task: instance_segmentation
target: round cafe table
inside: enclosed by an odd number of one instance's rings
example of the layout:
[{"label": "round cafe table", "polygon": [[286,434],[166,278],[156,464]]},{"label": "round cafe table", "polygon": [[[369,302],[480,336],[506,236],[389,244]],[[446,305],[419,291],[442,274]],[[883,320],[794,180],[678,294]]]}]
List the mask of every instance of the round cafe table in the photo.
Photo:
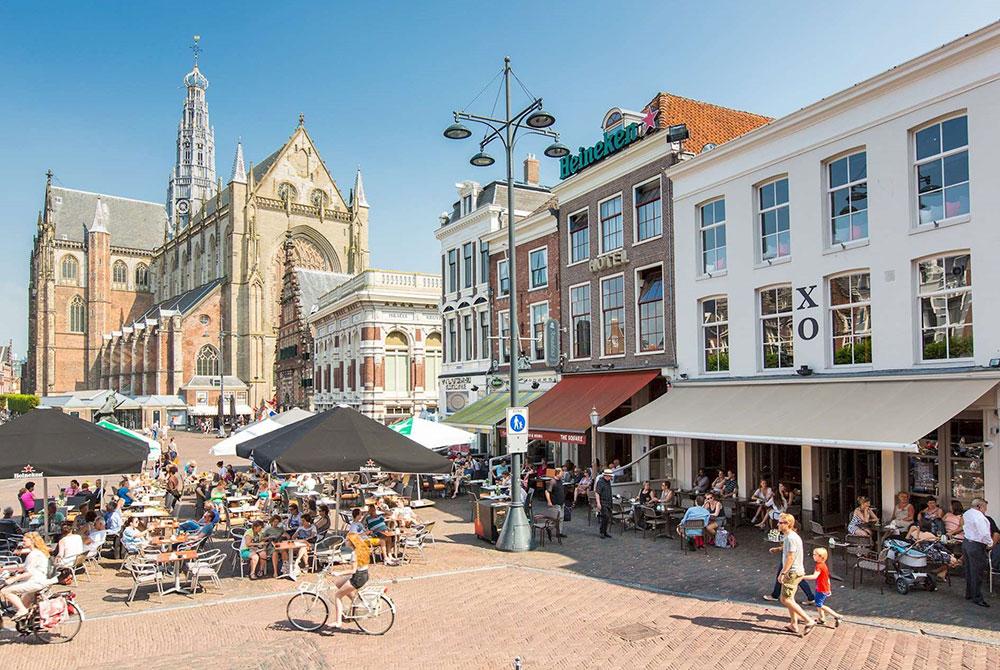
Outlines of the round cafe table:
[{"label": "round cafe table", "polygon": [[157,556],[157,563],[165,565],[173,563],[174,586],[163,591],[164,594],[173,593],[180,593],[188,596],[190,592],[182,587],[180,582],[181,568],[182,563],[197,558],[197,552],[192,550],[177,552],[166,552],[162,553]]},{"label": "round cafe table", "polygon": [[296,559],[296,554],[298,549],[308,546],[307,542],[300,540],[291,540],[273,543],[274,549],[281,552],[285,552],[283,571],[278,578],[286,578],[297,582],[299,571]]}]

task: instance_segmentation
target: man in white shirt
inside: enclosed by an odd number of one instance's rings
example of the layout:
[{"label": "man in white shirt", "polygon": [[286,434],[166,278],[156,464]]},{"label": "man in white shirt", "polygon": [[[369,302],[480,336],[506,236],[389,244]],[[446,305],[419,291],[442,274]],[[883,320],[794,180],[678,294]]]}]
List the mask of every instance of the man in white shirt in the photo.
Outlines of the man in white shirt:
[{"label": "man in white shirt", "polygon": [[965,598],[982,607],[991,607],[982,594],[982,576],[989,563],[988,551],[992,545],[992,539],[989,523],[985,515],[988,503],[985,499],[977,498],[972,501],[970,508],[964,512],[963,517],[964,538],[962,546],[966,576],[966,589]]}]

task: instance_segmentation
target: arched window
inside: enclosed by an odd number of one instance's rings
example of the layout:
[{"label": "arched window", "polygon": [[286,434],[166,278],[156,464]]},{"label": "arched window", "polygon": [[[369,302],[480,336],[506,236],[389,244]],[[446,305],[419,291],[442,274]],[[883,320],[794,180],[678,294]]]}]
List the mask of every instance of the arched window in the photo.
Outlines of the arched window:
[{"label": "arched window", "polygon": [[72,298],[69,307],[69,331],[77,333],[81,333],[85,332],[86,319],[85,304],[81,296],[77,295]]},{"label": "arched window", "polygon": [[311,194],[310,199],[311,204],[315,207],[320,208],[324,207],[328,201],[328,196],[322,189],[314,189]]},{"label": "arched window", "polygon": [[295,201],[297,197],[297,192],[294,186],[287,182],[282,182],[278,187],[277,192],[278,196],[281,201],[286,203]]},{"label": "arched window", "polygon": [[144,264],[140,263],[136,268],[135,273],[135,283],[137,290],[148,290],[149,286],[149,274],[148,267]]},{"label": "arched window", "polygon": [[79,264],[75,256],[68,255],[63,257],[61,264],[61,274],[63,281],[76,284],[78,282],[79,268]]},{"label": "arched window", "polygon": [[393,331],[386,336],[385,343],[385,380],[384,389],[388,392],[406,393],[409,389],[410,383],[409,344],[406,335],[398,331]]},{"label": "arched window", "polygon": [[203,376],[217,376],[219,373],[219,354],[217,349],[211,345],[205,345],[200,349],[196,359],[196,374]]},{"label": "arched window", "polygon": [[125,288],[127,284],[127,277],[128,273],[127,266],[123,261],[119,260],[113,264],[112,273],[112,282],[115,288]]},{"label": "arched window", "polygon": [[438,378],[441,373],[443,351],[441,333],[433,333],[427,336],[425,343],[425,373],[424,386],[425,390],[437,389]]}]

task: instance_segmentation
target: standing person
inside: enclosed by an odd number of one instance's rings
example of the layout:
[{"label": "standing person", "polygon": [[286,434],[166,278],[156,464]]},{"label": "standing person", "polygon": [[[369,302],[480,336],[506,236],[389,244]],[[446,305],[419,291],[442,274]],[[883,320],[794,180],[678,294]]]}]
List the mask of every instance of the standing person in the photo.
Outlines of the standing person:
[{"label": "standing person", "polygon": [[827,565],[828,551],[822,547],[818,547],[813,550],[812,556],[815,563],[815,571],[810,575],[805,576],[804,580],[816,580],[815,603],[819,615],[817,620],[821,624],[825,624],[827,614],[834,618],[834,627],[839,627],[842,617],[825,603],[832,594],[829,569]]},{"label": "standing person", "polygon": [[168,459],[170,463],[176,463],[178,455],[175,439],[172,437],[170,437],[167,453]]},{"label": "standing person", "polygon": [[596,484],[596,506],[597,512],[600,522],[600,537],[605,538],[609,538],[608,529],[611,517],[612,495],[612,490],[611,483],[614,472],[610,469],[605,469]]},{"label": "standing person", "polygon": [[987,501],[981,498],[977,498],[972,501],[970,508],[964,512],[963,517],[964,538],[962,543],[962,547],[966,576],[966,587],[965,598],[982,607],[991,607],[982,594],[983,573],[989,566],[989,551],[993,543],[990,526],[985,514],[987,510]]},{"label": "standing person", "polygon": [[[817,623],[802,608],[795,600],[795,594],[804,576],[803,544],[801,538],[794,530],[795,519],[791,514],[785,513],[778,518],[778,528],[785,535],[781,551],[782,557],[782,567],[777,579],[781,584],[780,600],[789,612],[790,622],[785,629],[802,637],[812,631]],[[798,624],[800,618],[806,622],[804,628],[800,631]]]},{"label": "standing person", "polygon": [[556,528],[557,537],[562,538],[567,537],[562,531],[563,508],[565,501],[565,492],[561,476],[563,471],[557,468],[554,476],[547,484],[544,491],[547,506],[544,512],[545,516],[554,520]]}]

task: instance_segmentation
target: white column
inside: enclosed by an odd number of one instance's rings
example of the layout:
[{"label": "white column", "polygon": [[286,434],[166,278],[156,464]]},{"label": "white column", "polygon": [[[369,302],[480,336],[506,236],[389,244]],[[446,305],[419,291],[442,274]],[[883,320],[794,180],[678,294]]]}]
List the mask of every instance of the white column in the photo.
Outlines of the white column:
[{"label": "white column", "polygon": [[802,486],[801,490],[802,498],[801,502],[803,513],[807,511],[811,513],[812,507],[812,500],[814,493],[813,458],[813,448],[808,445],[801,445],[801,472]]},{"label": "white column", "polygon": [[688,489],[692,488],[693,478],[693,454],[692,441],[687,438],[679,438],[675,440],[676,446],[676,453],[674,465],[674,476],[678,487]]},{"label": "white column", "polygon": [[[648,451],[649,439],[648,435],[632,435],[632,461],[638,459]],[[641,482],[649,478],[649,458],[642,458],[633,468],[636,481]]]},{"label": "white column", "polygon": [[900,465],[900,457],[895,452],[884,450],[881,453],[881,467],[882,471],[881,482],[881,496],[882,500],[881,519],[886,520],[891,519],[893,514],[896,494],[901,488],[899,484],[903,469]]},{"label": "white column", "polygon": [[993,408],[984,411],[984,440],[987,446],[984,447],[984,494],[986,499],[992,503],[990,510],[995,519],[1000,509],[1000,432],[1000,421],[996,407],[1000,407],[1000,391],[997,391]]},{"label": "white column", "polygon": [[736,445],[737,463],[737,480],[739,495],[742,497],[749,497],[756,488],[757,482],[752,481],[749,469],[749,451],[746,441],[737,441]]}]

